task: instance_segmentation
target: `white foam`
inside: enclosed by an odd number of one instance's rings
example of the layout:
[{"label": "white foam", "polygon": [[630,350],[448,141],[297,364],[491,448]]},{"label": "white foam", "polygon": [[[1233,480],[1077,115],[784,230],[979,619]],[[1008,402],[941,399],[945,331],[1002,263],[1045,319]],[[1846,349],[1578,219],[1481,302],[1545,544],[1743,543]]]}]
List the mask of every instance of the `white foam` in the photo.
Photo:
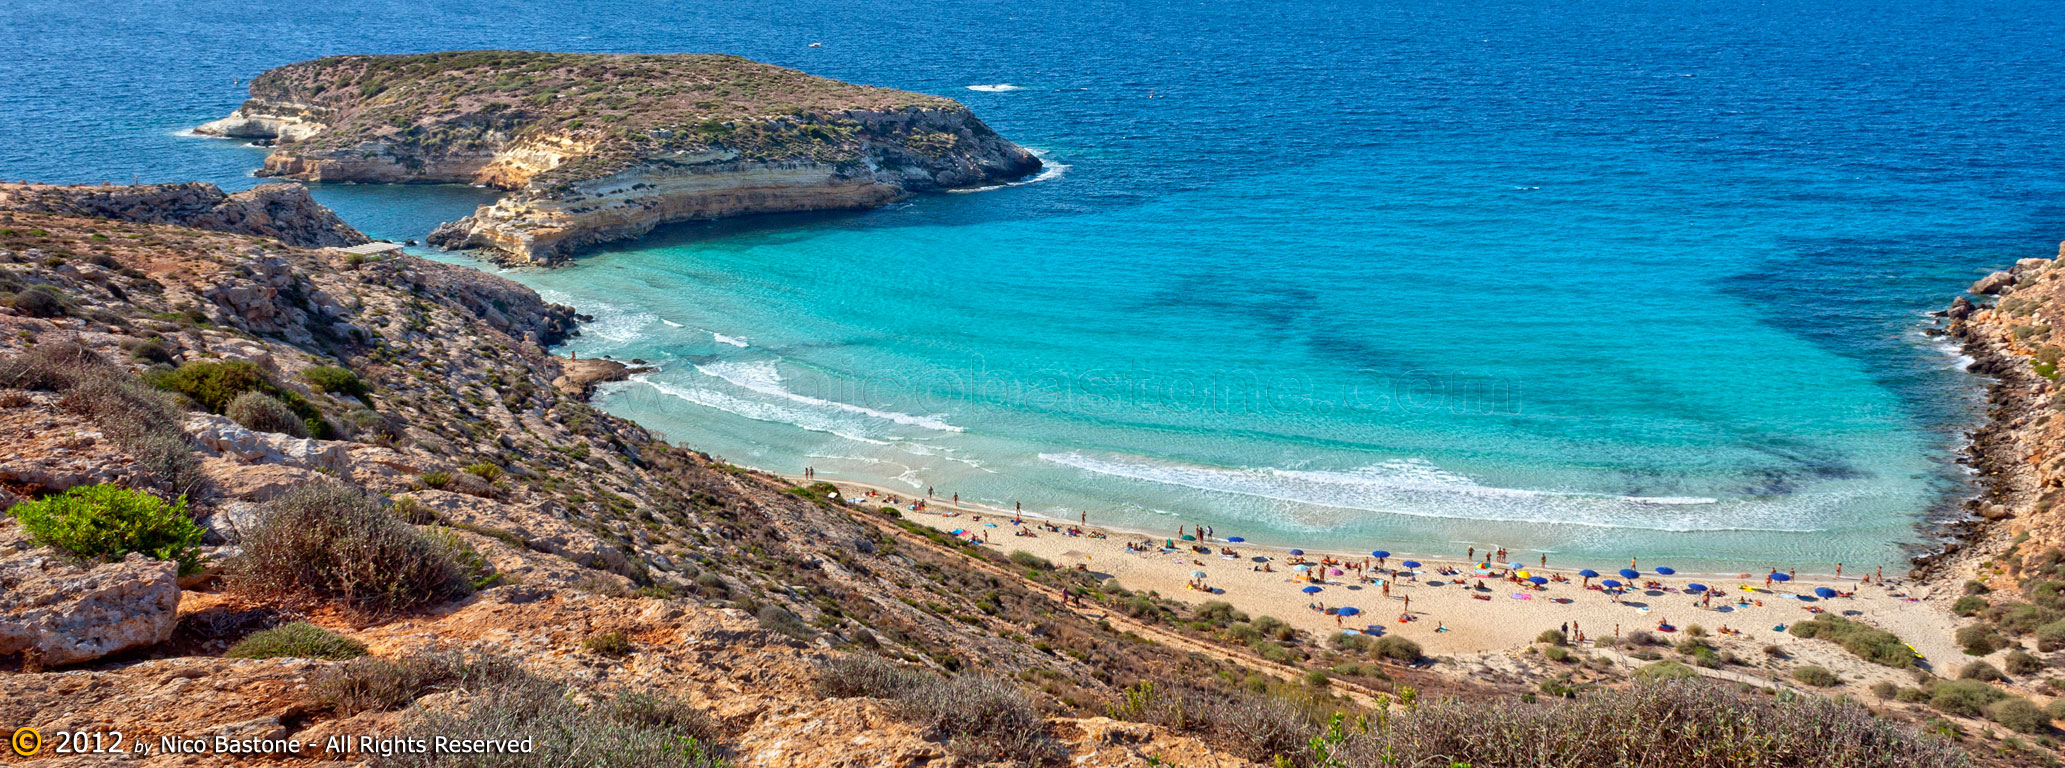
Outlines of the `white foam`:
[{"label": "white foam", "polygon": [[1705,497],[1649,497],[1488,486],[1419,459],[1390,460],[1348,471],[1195,466],[1135,457],[1092,457],[1077,453],[1042,453],[1040,459],[1095,474],[1300,505],[1434,518],[1679,532],[1707,531],[1812,532],[1819,530],[1786,525],[1804,514],[1797,501],[1789,507],[1758,501],[1727,502]]},{"label": "white foam", "polygon": [[746,348],[751,345],[744,339],[727,335],[712,331],[713,338],[716,342],[740,348]]},{"label": "white foam", "polygon": [[1006,183],[976,187],[950,189],[945,191],[951,193],[975,193],[1026,185],[1061,178],[1071,166],[1051,159],[1050,154],[1044,150],[1028,148],[1044,164],[1041,172],[1032,177]]},{"label": "white foam", "polygon": [[746,390],[810,406],[863,415],[903,425],[938,431],[961,432],[963,428],[943,421],[935,417],[880,410],[852,404],[822,399],[792,392],[783,385],[783,378],[771,361],[721,361],[695,365],[697,370]]},{"label": "white foam", "polygon": [[645,385],[677,399],[759,421],[786,424],[810,431],[819,432],[862,443],[886,446],[891,442],[860,434],[836,420],[825,418],[822,414],[808,410],[786,407],[779,404],[741,398],[705,388],[680,386],[642,376],[633,376],[631,381]]},{"label": "white foam", "polygon": [[965,86],[969,90],[983,92],[1007,92],[1011,91],[1022,90],[1021,86],[1010,84],[978,84]]},{"label": "white foam", "polygon": [[660,322],[665,325],[670,327],[679,328],[686,327],[683,324],[662,318]]}]

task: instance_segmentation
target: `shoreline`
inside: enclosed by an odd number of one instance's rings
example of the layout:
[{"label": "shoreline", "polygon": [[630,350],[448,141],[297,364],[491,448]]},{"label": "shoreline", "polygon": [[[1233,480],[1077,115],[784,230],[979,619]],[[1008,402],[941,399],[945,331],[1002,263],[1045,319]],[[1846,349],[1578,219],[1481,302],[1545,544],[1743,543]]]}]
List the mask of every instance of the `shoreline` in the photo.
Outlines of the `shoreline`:
[{"label": "shoreline", "polygon": [[[1813,617],[1816,607],[1830,614],[1863,617],[1902,636],[1927,658],[1951,665],[1965,658],[1950,638],[1956,621],[1942,605],[1953,596],[1934,585],[1911,582],[1901,573],[1862,583],[1858,574],[1800,574],[1791,582],[1765,587],[1762,575],[1676,573],[1660,577],[1642,566],[1639,581],[1659,588],[1630,589],[1617,597],[1586,585],[1573,564],[1528,565],[1528,572],[1568,578],[1532,589],[1491,576],[1478,577],[1468,561],[1450,556],[1392,553],[1385,564],[1395,570],[1409,557],[1422,563],[1413,575],[1393,577],[1388,596],[1380,583],[1361,583],[1353,569],[1314,584],[1294,579],[1287,548],[1241,542],[1178,542],[1208,546],[1214,554],[1197,554],[1186,549],[1125,551],[1127,542],[1163,542],[1173,536],[1025,513],[1021,517],[1036,536],[1013,535],[1013,511],[977,503],[930,499],[924,512],[911,511],[911,494],[867,483],[774,473],[785,480],[804,485],[822,482],[838,486],[843,501],[866,508],[895,506],[906,520],[948,533],[958,528],[987,532],[986,546],[1004,554],[1026,552],[1063,567],[1091,571],[1129,590],[1195,604],[1219,600],[1254,616],[1269,615],[1321,637],[1353,628],[1408,638],[1431,654],[1464,657],[1484,663],[1529,647],[1543,631],[1574,625],[1591,641],[1644,630],[1673,642],[1689,625],[1736,630],[1734,635],[1709,634],[1706,639],[1745,658],[1767,646],[1783,646],[1787,653],[1844,672],[1844,678],[1861,682],[1906,676],[1898,670],[1870,665],[1831,644],[1797,638],[1778,628]],[[1308,549],[1307,558],[1338,557],[1343,565],[1363,562],[1369,555]],[[1706,583],[1717,595],[1710,607],[1699,607],[1688,583]],[[1343,618],[1309,609],[1312,604],[1357,607],[1359,615]],[[1814,587],[1831,587],[1854,597],[1811,598]],[[1205,572],[1209,592],[1189,588],[1194,572]],[[1105,538],[1065,535],[1072,526],[1105,533]],[[1220,556],[1219,547],[1234,547],[1239,557]],[[900,500],[892,506],[884,496],[866,497],[868,489]],[[1589,582],[1619,578],[1616,568]],[[1438,573],[1441,568],[1458,568],[1461,577]],[[1668,619],[1674,629],[1659,632],[1657,623]],[[1306,586],[1321,587],[1316,595],[1302,592]],[[1062,532],[1046,530],[1041,524],[1056,524]]]}]

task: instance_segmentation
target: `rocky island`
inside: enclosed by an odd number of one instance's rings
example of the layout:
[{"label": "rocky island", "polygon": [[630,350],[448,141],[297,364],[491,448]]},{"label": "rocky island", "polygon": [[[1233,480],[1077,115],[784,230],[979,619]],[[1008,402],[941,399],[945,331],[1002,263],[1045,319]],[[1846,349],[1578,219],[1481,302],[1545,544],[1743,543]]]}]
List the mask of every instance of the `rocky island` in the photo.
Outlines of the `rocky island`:
[{"label": "rocky island", "polygon": [[733,56],[697,54],[616,55],[498,51],[466,51],[428,54],[330,57],[278,67],[252,79],[249,99],[230,116],[196,128],[197,133],[272,141],[273,149],[259,175],[321,182],[477,184],[509,191],[508,197],[434,231],[429,242],[440,247],[481,249],[503,264],[553,264],[598,244],[637,237],[662,224],[761,213],[871,208],[913,194],[1020,178],[1042,167],[1030,152],[997,134],[964,106],[950,99],[840,82]]}]

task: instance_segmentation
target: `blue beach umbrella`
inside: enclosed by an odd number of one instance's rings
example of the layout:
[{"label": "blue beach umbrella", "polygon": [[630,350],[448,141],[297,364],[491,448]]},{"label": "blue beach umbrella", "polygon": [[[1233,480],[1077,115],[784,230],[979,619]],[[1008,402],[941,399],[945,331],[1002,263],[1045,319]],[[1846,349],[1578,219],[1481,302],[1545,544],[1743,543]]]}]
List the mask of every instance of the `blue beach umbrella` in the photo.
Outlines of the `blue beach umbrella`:
[{"label": "blue beach umbrella", "polygon": [[1539,576],[1532,576],[1527,580],[1537,585],[1545,585],[1550,580],[1545,577]]},{"label": "blue beach umbrella", "polygon": [[1662,575],[1671,575],[1675,574],[1675,569],[1668,567],[1658,567],[1654,569],[1655,573]]},{"label": "blue beach umbrella", "polygon": [[1602,586],[1609,588],[1618,588],[1622,585],[1619,581],[1608,579],[1601,582]]},{"label": "blue beach umbrella", "polygon": [[1835,589],[1827,587],[1818,587],[1814,590],[1814,594],[1822,598],[1835,598],[1839,593]]},{"label": "blue beach umbrella", "polygon": [[1583,569],[1578,572],[1581,577],[1589,579],[1590,578],[1597,578],[1600,574],[1596,571],[1589,569]]},{"label": "blue beach umbrella", "polygon": [[1352,607],[1342,607],[1336,610],[1338,615],[1347,616],[1358,615],[1360,612],[1358,608]]},{"label": "blue beach umbrella", "polygon": [[1521,569],[1525,567],[1524,565],[1518,562],[1510,562],[1506,564],[1507,568],[1516,570]]},{"label": "blue beach umbrella", "polygon": [[1789,574],[1773,572],[1770,576],[1771,579],[1778,582],[1785,582],[1790,581],[1792,577]]},{"label": "blue beach umbrella", "polygon": [[1686,590],[1696,593],[1708,591],[1707,585],[1696,583],[1691,583],[1686,586]]},{"label": "blue beach umbrella", "polygon": [[1421,563],[1417,561],[1411,561],[1409,560],[1402,563],[1403,567],[1414,569],[1422,567]]},{"label": "blue beach umbrella", "polygon": [[1634,579],[1639,577],[1640,573],[1633,569],[1621,569],[1618,573],[1623,577],[1629,579]]},{"label": "blue beach umbrella", "polygon": [[1302,591],[1307,594],[1314,594],[1322,591],[1322,588],[1317,586],[1307,586],[1302,589]]},{"label": "blue beach umbrella", "polygon": [[1387,558],[1392,554],[1387,551],[1377,550],[1371,552],[1371,556],[1382,559],[1383,558]]},{"label": "blue beach umbrella", "polygon": [[1226,541],[1233,542],[1243,542],[1245,541],[1244,537],[1235,536],[1233,537],[1229,537]]},{"label": "blue beach umbrella", "polygon": [[1197,540],[1195,536],[1186,534],[1179,538],[1184,541],[1193,541]]},{"label": "blue beach umbrella", "polygon": [[1301,556],[1306,553],[1301,549],[1294,548],[1289,550],[1288,554],[1295,556]]}]

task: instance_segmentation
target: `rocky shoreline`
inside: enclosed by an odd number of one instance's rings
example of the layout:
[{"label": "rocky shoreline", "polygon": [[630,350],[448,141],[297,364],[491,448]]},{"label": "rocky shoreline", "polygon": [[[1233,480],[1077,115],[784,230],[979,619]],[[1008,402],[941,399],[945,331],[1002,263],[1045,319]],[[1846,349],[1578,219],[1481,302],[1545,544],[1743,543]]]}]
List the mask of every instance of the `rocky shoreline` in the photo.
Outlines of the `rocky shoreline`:
[{"label": "rocky shoreline", "polygon": [[2053,321],[2065,316],[2065,282],[2052,259],[2030,258],[1980,279],[1969,288],[1973,296],[1998,298],[1989,305],[1960,296],[1936,316],[1947,325],[1940,333],[1959,342],[1964,353],[1973,360],[1966,370],[1988,377],[1986,420],[1969,434],[1960,461],[1974,471],[1979,493],[1963,505],[1969,516],[1942,527],[1943,544],[1938,550],[1914,558],[1916,578],[1947,582],[1967,576],[1977,565],[2006,551],[2024,534],[2047,545],[2065,541],[2065,532],[2053,515],[2065,477],[2056,456],[2065,419],[2052,418],[2057,391]]},{"label": "rocky shoreline", "polygon": [[636,238],[664,224],[753,214],[874,208],[917,193],[1004,182],[1036,173],[1042,164],[1032,153],[997,134],[964,106],[949,99],[840,82],[734,57],[696,54],[622,55],[468,51],[435,54],[331,57],[274,68],[251,80],[249,99],[230,116],[195,128],[196,133],[268,141],[274,148],[258,175],[318,182],[475,184],[510,191],[507,197],[433,231],[427,242],[446,249],[477,249],[504,265],[550,265],[605,243]]}]

